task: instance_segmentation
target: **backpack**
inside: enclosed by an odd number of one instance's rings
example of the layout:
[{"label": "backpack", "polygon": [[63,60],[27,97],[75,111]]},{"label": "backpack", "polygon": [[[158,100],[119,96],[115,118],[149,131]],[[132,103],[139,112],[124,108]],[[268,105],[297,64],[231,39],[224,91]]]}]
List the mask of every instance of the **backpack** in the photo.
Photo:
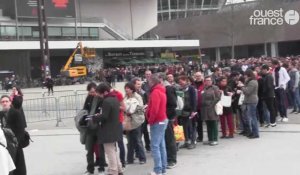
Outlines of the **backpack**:
[{"label": "backpack", "polygon": [[15,160],[18,147],[19,146],[17,138],[14,133],[11,129],[6,127],[6,121],[5,114],[3,113],[1,113],[0,118],[1,127],[2,129],[7,142],[7,146],[6,148],[11,156],[13,160]]},{"label": "backpack", "polygon": [[11,156],[14,161],[16,158],[17,151],[18,147],[18,141],[15,135],[11,129],[7,128],[2,128],[4,134],[7,142],[7,146],[6,148]]}]

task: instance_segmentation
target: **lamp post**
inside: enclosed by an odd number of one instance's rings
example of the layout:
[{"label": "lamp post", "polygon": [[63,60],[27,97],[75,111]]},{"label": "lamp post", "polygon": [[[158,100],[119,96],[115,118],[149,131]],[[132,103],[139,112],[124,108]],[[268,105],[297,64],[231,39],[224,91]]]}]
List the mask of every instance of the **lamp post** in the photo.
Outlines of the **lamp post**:
[{"label": "lamp post", "polygon": [[48,36],[48,32],[46,15],[45,10],[45,0],[37,0],[38,10],[39,31],[40,42],[40,46],[42,63],[42,76],[44,79],[47,75],[51,75],[50,70],[50,56],[49,51]]}]

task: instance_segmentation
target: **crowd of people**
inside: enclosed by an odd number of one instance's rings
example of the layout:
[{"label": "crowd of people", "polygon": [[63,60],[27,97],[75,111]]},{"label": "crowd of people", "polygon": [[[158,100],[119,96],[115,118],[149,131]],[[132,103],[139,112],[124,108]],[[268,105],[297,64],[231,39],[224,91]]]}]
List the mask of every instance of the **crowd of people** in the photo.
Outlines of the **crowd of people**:
[{"label": "crowd of people", "polygon": [[[80,132],[81,143],[85,145],[87,165],[86,175],[94,174],[97,167],[100,173],[106,172],[110,175],[122,175],[127,165],[134,164],[136,160],[141,165],[147,163],[147,153],[151,153],[155,165],[149,175],[165,175],[168,169],[176,168],[177,162],[177,151],[181,149],[195,149],[201,142],[205,145],[215,146],[219,145],[219,139],[232,139],[238,135],[242,135],[250,139],[260,139],[259,127],[276,127],[278,122],[289,122],[287,108],[292,108],[291,113],[300,113],[300,76],[299,72],[300,64],[300,57],[290,57],[288,58],[253,58],[237,60],[222,61],[218,63],[196,65],[192,64],[167,66],[139,67],[127,69],[129,71],[139,72],[127,77],[124,88],[125,94],[113,88],[113,83],[107,80],[99,84],[89,83],[87,87],[88,94],[82,110],[76,117],[76,125]],[[4,148],[8,145],[2,133],[2,128],[11,129],[20,144],[24,141],[26,122],[22,106],[22,93],[20,89],[14,88],[11,96],[1,96],[2,110],[1,115],[0,147],[1,159],[5,160],[2,171],[7,175],[10,170],[15,175],[26,174],[26,168],[22,145],[17,147],[15,154],[10,153],[10,158]],[[183,127],[184,142],[179,144],[174,135],[174,127],[179,125]],[[207,140],[202,128],[206,125],[207,131]],[[219,122],[221,130],[221,136],[219,136]],[[128,140],[124,145],[124,138]]]},{"label": "crowd of people", "polygon": [[[87,97],[84,109],[88,111],[79,121],[79,126],[88,126],[86,131],[81,133],[81,136],[86,135],[85,146],[86,144],[88,166],[86,174],[93,174],[95,166],[99,166],[99,171],[104,172],[106,166],[108,166],[107,174],[122,175],[126,165],[133,164],[136,158],[141,165],[147,163],[146,153],[151,152],[154,163],[154,168],[150,175],[159,175],[166,174],[167,170],[176,167],[177,161],[177,150],[182,149],[194,149],[201,141],[205,145],[215,146],[219,144],[219,139],[233,139],[237,134],[242,135],[250,139],[260,139],[259,127],[276,127],[278,122],[288,122],[287,108],[293,107],[292,113],[300,113],[299,80],[299,57],[281,59],[261,58],[253,58],[238,60],[232,60],[211,65],[191,66],[185,67],[181,65],[157,67],[154,74],[150,69],[145,69],[144,77],[134,76],[127,80],[125,87],[125,96],[120,92],[112,88],[110,82],[97,85],[93,83],[88,85],[89,96]],[[174,128],[177,124],[182,126],[185,140],[180,146],[174,136]],[[127,158],[125,154],[125,147],[122,134],[127,137]],[[204,137],[203,128],[205,122],[207,129],[207,141]],[[91,125],[89,121],[96,122],[97,126]],[[221,136],[219,136],[219,121],[221,130]],[[108,163],[106,163],[104,152],[107,156]],[[97,160],[94,164],[94,152]],[[120,154],[116,154],[119,146]]]}]

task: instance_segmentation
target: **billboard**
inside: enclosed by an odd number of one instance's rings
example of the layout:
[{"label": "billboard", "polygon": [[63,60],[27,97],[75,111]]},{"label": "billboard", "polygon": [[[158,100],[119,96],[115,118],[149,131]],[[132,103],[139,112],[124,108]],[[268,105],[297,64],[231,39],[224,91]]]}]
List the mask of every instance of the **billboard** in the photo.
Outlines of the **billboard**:
[{"label": "billboard", "polygon": [[[46,17],[58,17],[71,18],[75,18],[75,0],[44,0],[45,2]],[[37,5],[37,0],[17,0],[17,4],[18,14],[19,17],[36,17],[38,16]]]}]

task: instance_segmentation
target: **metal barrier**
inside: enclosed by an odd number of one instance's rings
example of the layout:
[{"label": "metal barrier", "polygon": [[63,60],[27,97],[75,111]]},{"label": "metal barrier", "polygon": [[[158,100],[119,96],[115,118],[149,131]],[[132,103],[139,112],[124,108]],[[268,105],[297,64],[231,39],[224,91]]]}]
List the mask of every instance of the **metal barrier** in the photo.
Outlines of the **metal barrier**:
[{"label": "metal barrier", "polygon": [[76,114],[78,112],[83,108],[84,103],[87,96],[87,92],[85,91],[60,91],[61,93],[65,93],[66,95],[65,96],[53,97],[44,96],[44,98],[29,99],[25,99],[23,102],[23,109],[28,123],[55,120],[57,121],[56,126],[59,126],[59,123],[62,122],[62,119],[71,118],[73,118]]},{"label": "metal barrier", "polygon": [[[54,91],[53,95],[56,97],[58,96],[58,97],[62,96],[75,95],[76,95],[76,91],[72,90],[62,90],[60,91]],[[48,91],[44,92],[43,91],[42,97],[46,97],[49,96]]]},{"label": "metal barrier", "polygon": [[58,104],[57,98],[51,97],[47,97],[49,98],[40,98],[24,100],[23,103],[23,108],[26,118],[27,122],[36,122],[40,121],[57,120],[58,118],[57,104]]}]

